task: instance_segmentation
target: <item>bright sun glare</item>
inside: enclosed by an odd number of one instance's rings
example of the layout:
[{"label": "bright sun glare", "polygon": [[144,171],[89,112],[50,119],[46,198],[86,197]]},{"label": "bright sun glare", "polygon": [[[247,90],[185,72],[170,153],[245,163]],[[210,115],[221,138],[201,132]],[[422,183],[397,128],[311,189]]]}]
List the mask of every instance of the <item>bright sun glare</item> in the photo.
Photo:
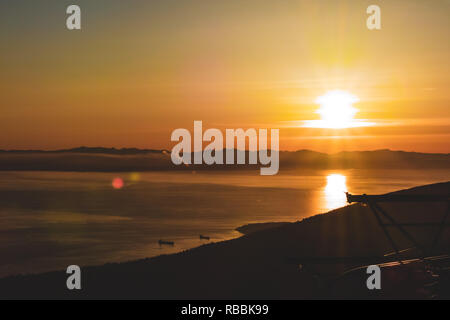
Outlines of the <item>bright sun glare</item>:
[{"label": "bright sun glare", "polygon": [[342,129],[346,128],[370,126],[374,124],[363,120],[355,119],[354,118],[358,110],[352,105],[360,100],[358,97],[345,91],[337,90],[333,90],[317,98],[315,102],[321,106],[316,112],[320,115],[321,120],[313,120],[305,121],[304,127],[319,128]]},{"label": "bright sun glare", "polygon": [[359,101],[359,99],[355,96],[343,91],[330,91],[324,95],[317,98],[316,101],[321,107],[315,112],[319,113],[326,127],[331,128],[345,128],[350,126],[352,121],[354,117],[358,110],[351,105]]}]

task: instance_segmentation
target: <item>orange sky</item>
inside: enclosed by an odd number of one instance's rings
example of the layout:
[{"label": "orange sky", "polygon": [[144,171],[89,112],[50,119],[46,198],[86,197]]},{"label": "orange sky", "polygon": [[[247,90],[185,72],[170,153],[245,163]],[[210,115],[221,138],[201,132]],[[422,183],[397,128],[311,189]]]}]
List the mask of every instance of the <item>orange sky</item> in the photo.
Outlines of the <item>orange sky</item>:
[{"label": "orange sky", "polygon": [[[0,79],[1,102],[0,131],[0,149],[54,149],[81,146],[170,148],[170,133],[181,126],[192,130],[194,120],[202,120],[205,128],[280,128],[280,149],[310,149],[327,152],[386,148],[427,152],[450,152],[449,29],[449,2],[444,0],[356,1],[352,0],[226,1],[176,0],[156,1],[131,0],[125,3],[117,0],[75,1],[82,7],[83,31],[66,31],[65,26],[65,8],[71,1],[45,1],[37,3],[20,0],[5,0],[0,5],[0,32],[1,40]],[[378,123],[375,127],[334,130],[301,127],[302,121],[318,119],[316,97],[335,89],[345,90],[359,97],[357,117]],[[368,31],[365,25],[367,6],[377,2],[382,7],[382,31]]]}]

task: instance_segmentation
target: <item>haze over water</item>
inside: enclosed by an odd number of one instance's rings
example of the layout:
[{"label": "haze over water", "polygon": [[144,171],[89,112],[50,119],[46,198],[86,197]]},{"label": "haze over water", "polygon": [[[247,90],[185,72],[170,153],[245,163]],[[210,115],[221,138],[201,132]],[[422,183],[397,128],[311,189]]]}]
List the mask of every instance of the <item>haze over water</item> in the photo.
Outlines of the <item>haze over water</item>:
[{"label": "haze over water", "polygon": [[[0,277],[21,273],[34,273],[62,269],[74,263],[83,266],[138,259],[176,252],[209,243],[198,238],[200,234],[210,236],[212,241],[220,241],[239,236],[235,228],[250,223],[282,221],[295,221],[346,205],[344,192],[378,194],[425,184],[450,180],[450,173],[446,170],[429,170],[420,172],[405,170],[343,170],[339,171],[310,171],[285,173],[266,178],[254,172],[201,173],[197,172],[106,173],[30,172],[0,172],[0,179]],[[159,239],[174,241],[175,247],[158,246]],[[117,182],[120,178],[123,184]]]}]

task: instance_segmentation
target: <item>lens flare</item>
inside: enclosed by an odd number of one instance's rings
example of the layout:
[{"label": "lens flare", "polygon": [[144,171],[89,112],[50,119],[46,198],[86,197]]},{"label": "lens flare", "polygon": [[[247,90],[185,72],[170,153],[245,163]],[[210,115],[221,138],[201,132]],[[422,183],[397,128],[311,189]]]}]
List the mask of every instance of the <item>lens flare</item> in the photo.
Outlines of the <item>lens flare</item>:
[{"label": "lens flare", "polygon": [[123,179],[122,179],[118,177],[116,178],[114,178],[112,182],[112,187],[117,190],[120,189],[121,189],[125,186],[124,185]]}]

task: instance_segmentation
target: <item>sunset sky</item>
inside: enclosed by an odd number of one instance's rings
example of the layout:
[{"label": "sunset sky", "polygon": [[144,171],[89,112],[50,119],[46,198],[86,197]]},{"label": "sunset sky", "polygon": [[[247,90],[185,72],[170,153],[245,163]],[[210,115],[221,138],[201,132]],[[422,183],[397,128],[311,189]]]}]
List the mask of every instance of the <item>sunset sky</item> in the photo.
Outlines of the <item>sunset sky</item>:
[{"label": "sunset sky", "polygon": [[[0,97],[0,149],[54,149],[87,146],[157,148],[171,148],[170,133],[177,128],[193,129],[193,120],[202,120],[205,128],[280,128],[280,148],[284,150],[309,149],[326,152],[388,148],[397,150],[450,153],[450,0],[288,0],[284,1],[248,0],[141,0],[49,1],[1,0],[0,5]],[[305,121],[320,119],[318,97],[334,90],[343,90],[357,97],[355,118],[364,120],[374,125],[339,129],[305,127]],[[82,31],[66,30],[66,6],[77,3],[82,8]],[[382,31],[369,31],[366,27],[366,7],[376,3],[382,8]]]}]

